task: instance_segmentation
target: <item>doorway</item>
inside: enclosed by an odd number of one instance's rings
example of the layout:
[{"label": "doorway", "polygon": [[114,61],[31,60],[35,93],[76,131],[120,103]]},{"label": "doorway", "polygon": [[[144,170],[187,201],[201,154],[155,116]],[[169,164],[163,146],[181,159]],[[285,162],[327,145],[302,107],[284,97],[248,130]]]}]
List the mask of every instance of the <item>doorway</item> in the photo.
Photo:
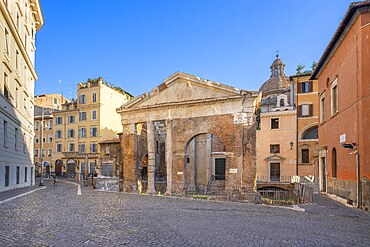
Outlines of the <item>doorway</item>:
[{"label": "doorway", "polygon": [[321,157],[321,165],[322,169],[321,169],[322,185],[322,190],[320,191],[325,192],[326,192],[326,159],[325,157]]},{"label": "doorway", "polygon": [[280,182],[280,163],[270,163],[270,181],[275,182]]}]

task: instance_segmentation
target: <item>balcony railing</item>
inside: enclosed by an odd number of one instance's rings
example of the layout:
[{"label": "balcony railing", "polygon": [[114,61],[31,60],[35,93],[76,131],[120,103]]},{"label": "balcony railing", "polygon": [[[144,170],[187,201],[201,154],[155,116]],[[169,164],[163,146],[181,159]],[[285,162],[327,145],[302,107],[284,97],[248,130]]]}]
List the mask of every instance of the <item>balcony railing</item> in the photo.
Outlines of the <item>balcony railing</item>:
[{"label": "balcony railing", "polygon": [[67,158],[86,158],[84,157],[91,158],[97,158],[99,154],[100,153],[88,153],[72,152],[62,152],[63,155]]},{"label": "balcony railing", "polygon": [[257,183],[291,183],[292,181],[292,176],[282,176],[278,177],[266,176],[257,176]]}]

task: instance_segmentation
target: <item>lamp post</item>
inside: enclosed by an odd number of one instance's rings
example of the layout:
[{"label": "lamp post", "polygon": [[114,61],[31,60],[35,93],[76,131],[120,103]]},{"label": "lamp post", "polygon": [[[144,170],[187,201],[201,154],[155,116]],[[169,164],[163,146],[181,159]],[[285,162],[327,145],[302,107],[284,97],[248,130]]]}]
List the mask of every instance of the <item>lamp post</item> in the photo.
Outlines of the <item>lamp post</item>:
[{"label": "lamp post", "polygon": [[40,161],[41,165],[40,180],[39,186],[43,186],[43,151],[42,153],[43,147],[43,136],[44,120],[44,107],[42,107],[42,115],[40,127]]}]

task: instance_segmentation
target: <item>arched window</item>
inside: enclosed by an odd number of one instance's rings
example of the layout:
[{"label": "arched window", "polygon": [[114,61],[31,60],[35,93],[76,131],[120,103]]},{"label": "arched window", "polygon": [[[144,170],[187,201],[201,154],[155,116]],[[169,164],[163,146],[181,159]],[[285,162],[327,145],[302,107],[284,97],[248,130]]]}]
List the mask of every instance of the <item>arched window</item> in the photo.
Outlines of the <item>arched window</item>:
[{"label": "arched window", "polygon": [[302,135],[302,139],[318,139],[318,127],[317,125],[312,127],[311,127],[305,131],[304,132]]},{"label": "arched window", "polygon": [[280,107],[285,106],[285,102],[284,98],[281,98],[280,101]]},{"label": "arched window", "polygon": [[337,177],[337,153],[335,148],[333,148],[332,153],[332,177],[335,178]]}]

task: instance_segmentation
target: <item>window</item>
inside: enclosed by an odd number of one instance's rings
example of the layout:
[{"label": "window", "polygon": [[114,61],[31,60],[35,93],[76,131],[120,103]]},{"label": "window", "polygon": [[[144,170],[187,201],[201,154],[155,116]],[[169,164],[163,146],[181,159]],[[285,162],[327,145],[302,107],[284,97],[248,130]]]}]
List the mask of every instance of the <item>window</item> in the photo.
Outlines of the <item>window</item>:
[{"label": "window", "polygon": [[19,69],[20,68],[19,64],[20,60],[19,62],[20,58],[19,57],[19,52],[20,51],[16,50],[16,57],[15,64],[16,72],[19,73],[20,72]]},{"label": "window", "polygon": [[302,139],[306,140],[307,139],[318,139],[318,126],[314,126],[310,128],[305,131],[304,132],[302,135]]},{"label": "window", "polygon": [[79,138],[85,138],[87,136],[87,132],[86,128],[82,127],[83,128],[79,128]]},{"label": "window", "polygon": [[109,155],[110,153],[110,147],[106,147],[105,150],[105,155]]},{"label": "window", "polygon": [[15,139],[14,146],[15,150],[18,150],[18,128],[15,128],[14,139]]},{"label": "window", "polygon": [[39,130],[40,126],[40,124],[37,120],[37,122],[35,122],[35,130]]},{"label": "window", "polygon": [[7,147],[8,131],[8,125],[7,121],[4,121],[3,124],[3,128],[4,138],[3,143],[4,147]]},{"label": "window", "polygon": [[226,161],[226,159],[224,158],[216,158],[215,161],[215,180],[225,180]]},{"label": "window", "polygon": [[97,151],[97,144],[95,143],[91,143],[90,146],[90,152],[92,153],[96,153]]},{"label": "window", "polygon": [[75,130],[73,129],[69,129],[68,132],[68,138],[73,138],[75,135]]},{"label": "window", "polygon": [[92,102],[97,102],[97,95],[98,94],[94,93],[92,95]]},{"label": "window", "polygon": [[75,116],[73,115],[69,115],[68,118],[68,123],[74,123],[75,121]]},{"label": "window", "polygon": [[49,135],[48,137],[48,141],[50,144],[53,140],[53,139],[52,135]]},{"label": "window", "polygon": [[86,116],[86,112],[80,112],[79,115],[79,121],[86,121],[87,120]]},{"label": "window", "polygon": [[8,88],[8,76],[5,72],[4,74],[4,93],[5,99],[6,97],[9,101],[10,99],[10,94]]},{"label": "window", "polygon": [[304,148],[302,149],[301,150],[301,155],[302,163],[309,163],[309,149],[305,148]]},{"label": "window", "polygon": [[73,143],[69,143],[68,150],[70,152],[74,152],[75,150],[75,144]]},{"label": "window", "polygon": [[55,138],[57,139],[61,139],[62,137],[62,132],[63,131],[59,130],[55,132]]},{"label": "window", "polygon": [[53,104],[56,105],[58,104],[58,99],[57,98],[53,98]]},{"label": "window", "polygon": [[58,124],[62,124],[63,120],[62,121],[62,116],[58,116],[57,118],[56,116],[56,122],[57,126]]},{"label": "window", "polygon": [[5,53],[9,56],[10,52],[9,54],[9,33],[7,29],[5,28],[4,44],[4,49]]},{"label": "window", "polygon": [[16,168],[16,184],[19,184],[20,180],[20,168],[18,165]]},{"label": "window", "polygon": [[101,171],[103,176],[107,176],[109,177],[113,176],[113,165],[111,164],[105,164],[103,163],[101,167]]},{"label": "window", "polygon": [[308,81],[306,82],[298,83],[298,93],[308,93],[313,91],[313,86],[312,81]]},{"label": "window", "polygon": [[81,153],[86,153],[86,144],[84,143],[79,143],[78,148],[78,152]]},{"label": "window", "polygon": [[335,178],[337,177],[337,153],[335,148],[333,148],[332,153],[332,177]]},{"label": "window", "polygon": [[10,170],[10,167],[9,166],[5,166],[5,187],[8,187],[9,185]]},{"label": "window", "polygon": [[34,149],[34,156],[37,157],[39,156],[39,151],[38,153],[39,150],[38,149]]},{"label": "window", "polygon": [[303,105],[299,105],[298,110],[298,116],[301,117],[309,117],[313,116],[313,105],[311,104],[305,104]]},{"label": "window", "polygon": [[35,143],[39,143],[39,137],[37,135],[35,138]]},{"label": "window", "polygon": [[90,137],[97,137],[97,127],[93,127],[91,128],[90,129]]},{"label": "window", "polygon": [[270,147],[270,153],[273,154],[280,153],[280,145],[278,144],[271,144]]},{"label": "window", "polygon": [[279,129],[279,119],[278,118],[275,118],[271,119],[271,129]]},{"label": "window", "polygon": [[52,129],[53,125],[53,120],[49,120],[48,123],[48,129]]},{"label": "window", "polygon": [[337,113],[338,111],[338,91],[337,78],[333,83],[331,87],[331,114],[333,115]]},{"label": "window", "polygon": [[16,24],[18,30],[20,26],[20,16],[18,11],[17,10],[16,17]]},{"label": "window", "polygon": [[280,98],[280,107],[285,106],[285,101],[283,97],[281,100]]},{"label": "window", "polygon": [[320,123],[326,122],[325,121],[325,94],[323,94],[320,99]]},{"label": "window", "polygon": [[46,137],[44,135],[42,138],[42,142],[45,143],[46,141]]},{"label": "window", "polygon": [[48,156],[52,156],[52,149],[50,147],[48,150]]},{"label": "window", "polygon": [[84,95],[80,95],[79,98],[79,103],[81,104],[85,104],[86,102],[86,96]]},{"label": "window", "polygon": [[94,120],[98,119],[97,118],[96,114],[97,112],[98,111],[94,110],[93,109],[91,119]]},{"label": "window", "polygon": [[61,143],[57,143],[56,146],[56,152],[58,153],[62,152],[62,144]]},{"label": "window", "polygon": [[19,91],[18,87],[16,87],[15,98],[15,107],[18,108],[19,98]]},{"label": "window", "polygon": [[42,157],[45,157],[46,153],[45,154],[45,149],[42,149],[41,152]]},{"label": "window", "polygon": [[27,182],[28,173],[28,169],[29,168],[25,167],[25,173],[24,182]]}]

